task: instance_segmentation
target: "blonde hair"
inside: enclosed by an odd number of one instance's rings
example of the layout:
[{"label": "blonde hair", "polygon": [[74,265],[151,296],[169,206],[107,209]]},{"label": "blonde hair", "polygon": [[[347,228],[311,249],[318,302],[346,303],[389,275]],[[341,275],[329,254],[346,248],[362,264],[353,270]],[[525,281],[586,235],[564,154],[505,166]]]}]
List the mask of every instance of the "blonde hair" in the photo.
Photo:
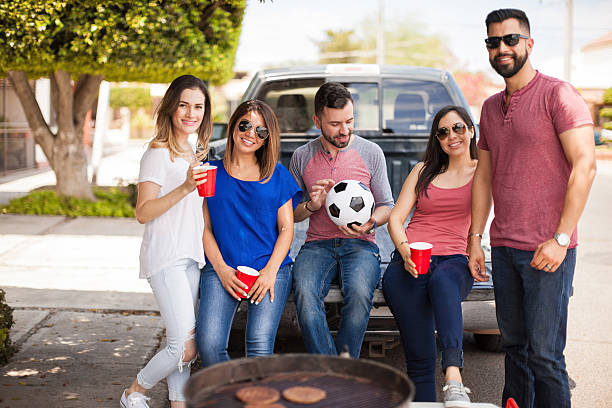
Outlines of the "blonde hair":
[{"label": "blonde hair", "polygon": [[234,146],[233,133],[239,119],[249,112],[258,112],[262,117],[269,134],[263,145],[259,149],[254,152],[259,166],[260,174],[263,183],[268,182],[273,174],[280,155],[280,133],[278,121],[271,107],[263,101],[257,100],[249,100],[240,104],[236,109],[229,120],[227,138],[227,142],[223,162],[225,169],[229,172],[233,154]]},{"label": "blonde hair", "polygon": [[198,130],[198,144],[202,145],[205,154],[207,154],[209,140],[212,133],[211,106],[210,95],[203,81],[192,75],[182,75],[173,80],[163,97],[156,111],[155,134],[149,144],[149,148],[156,148],[163,147],[169,149],[171,161],[175,157],[180,156],[185,151],[179,145],[173,132],[172,116],[178,108],[181,94],[185,89],[199,89],[203,94],[205,98],[204,107],[204,116]]}]

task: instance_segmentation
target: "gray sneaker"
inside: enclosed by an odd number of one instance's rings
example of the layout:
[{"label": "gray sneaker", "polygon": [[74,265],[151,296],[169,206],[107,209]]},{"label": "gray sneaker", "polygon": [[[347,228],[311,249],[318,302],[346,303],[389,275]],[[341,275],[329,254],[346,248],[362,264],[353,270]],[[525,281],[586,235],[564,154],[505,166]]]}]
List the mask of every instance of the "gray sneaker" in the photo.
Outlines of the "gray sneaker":
[{"label": "gray sneaker", "polygon": [[120,401],[120,408],[149,408],[147,402],[151,398],[146,397],[142,394],[138,392],[133,392],[126,397],[126,389],[122,395]]},{"label": "gray sneaker", "polygon": [[451,407],[455,407],[462,408],[471,406],[470,399],[467,394],[471,392],[468,388],[463,385],[463,384],[456,381],[448,381],[443,388],[444,396],[444,406],[448,408]]}]

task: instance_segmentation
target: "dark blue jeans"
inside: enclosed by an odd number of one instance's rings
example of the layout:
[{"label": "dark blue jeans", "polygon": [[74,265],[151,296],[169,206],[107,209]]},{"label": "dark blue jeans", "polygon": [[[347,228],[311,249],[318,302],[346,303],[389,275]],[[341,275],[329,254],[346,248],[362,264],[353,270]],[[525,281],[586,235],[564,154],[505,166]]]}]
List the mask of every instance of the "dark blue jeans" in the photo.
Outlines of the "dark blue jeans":
[{"label": "dark blue jeans", "polygon": [[[229,359],[227,348],[234,315],[240,303],[226,291],[212,265],[208,264],[202,270],[200,278],[200,302],[196,322],[196,337],[197,347],[203,368]],[[250,303],[250,299],[244,299],[248,306],[246,330],[246,357],[264,356],[273,354],[275,338],[280,320],[291,289],[292,277],[291,265],[285,265],[278,270],[274,287],[275,301],[271,304],[269,291],[259,304]]]},{"label": "dark blue jeans", "polygon": [[[359,239],[338,239],[311,241],[304,244],[295,260],[293,271],[294,279],[294,288],[299,325],[304,338],[306,350],[311,353],[335,355],[343,351],[344,346],[348,346],[351,357],[358,358],[369,318],[374,291],[380,280],[380,259],[378,245]],[[340,322],[335,342],[330,332],[326,318],[324,299],[329,292],[331,281],[337,277],[343,297]]]},{"label": "dark blue jeans", "polygon": [[554,273],[533,269],[529,265],[534,253],[507,247],[492,247],[492,269],[498,323],[504,341],[505,359],[505,384],[501,406],[505,406],[507,398],[513,397],[520,408],[544,407],[567,408],[571,406],[568,379],[563,351],[565,347],[569,297],[573,279],[576,257],[576,249],[569,249],[565,259]]},{"label": "dark blue jeans", "polygon": [[461,302],[469,293],[474,282],[467,265],[467,258],[463,255],[432,256],[428,273],[415,278],[405,270],[403,260],[396,250],[383,277],[383,290],[387,304],[393,314],[399,328],[406,360],[407,373],[416,386],[415,401],[436,401],[435,369],[436,359],[436,349],[435,330],[437,330],[441,348],[441,365],[444,370],[450,366],[463,367],[463,351],[462,346],[463,326]]}]

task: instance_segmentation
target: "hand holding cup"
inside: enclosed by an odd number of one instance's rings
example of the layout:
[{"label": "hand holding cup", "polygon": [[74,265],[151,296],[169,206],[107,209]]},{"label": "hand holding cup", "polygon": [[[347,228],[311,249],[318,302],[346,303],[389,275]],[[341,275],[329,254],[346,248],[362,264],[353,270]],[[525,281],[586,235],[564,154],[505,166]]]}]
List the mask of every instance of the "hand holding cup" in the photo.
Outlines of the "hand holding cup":
[{"label": "hand holding cup", "polygon": [[410,249],[410,258],[415,266],[417,274],[420,275],[427,274],[429,270],[429,266],[431,258],[431,251],[433,247],[432,243],[422,242],[414,242],[409,245]]},{"label": "hand holding cup", "polygon": [[189,193],[196,189],[197,185],[197,182],[196,177],[197,179],[195,168],[201,163],[194,161],[189,164],[189,166],[184,183],[183,184]]},{"label": "hand holding cup", "polygon": [[[247,286],[244,291],[248,294],[260,274],[257,270],[246,266],[237,266],[236,276],[243,284]],[[248,297],[238,292],[235,294],[244,299],[244,298]]]},{"label": "hand holding cup", "polygon": [[193,175],[197,186],[198,192],[201,197],[210,197],[214,196],[215,192],[215,188],[217,167],[207,163],[202,165],[199,165],[193,168],[194,173]]}]

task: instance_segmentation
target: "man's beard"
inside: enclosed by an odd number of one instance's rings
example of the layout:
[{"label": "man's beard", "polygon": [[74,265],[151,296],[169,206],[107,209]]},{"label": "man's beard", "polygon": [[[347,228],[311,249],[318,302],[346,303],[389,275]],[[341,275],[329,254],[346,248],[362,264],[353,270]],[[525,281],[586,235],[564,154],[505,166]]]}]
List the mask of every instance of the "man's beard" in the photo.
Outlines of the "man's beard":
[{"label": "man's beard", "polygon": [[321,133],[326,141],[331,144],[337,148],[341,149],[347,147],[351,139],[352,131],[352,129],[349,129],[348,136],[349,136],[346,142],[340,142],[334,138],[329,136],[325,134],[325,133],[321,128]]},{"label": "man's beard", "polygon": [[509,65],[501,65],[494,59],[490,59],[490,63],[497,73],[503,77],[508,78],[512,77],[519,72],[526,62],[528,58],[528,53],[526,50],[522,57],[514,55],[505,54],[496,56],[495,58],[506,56],[512,56],[515,64]]}]

